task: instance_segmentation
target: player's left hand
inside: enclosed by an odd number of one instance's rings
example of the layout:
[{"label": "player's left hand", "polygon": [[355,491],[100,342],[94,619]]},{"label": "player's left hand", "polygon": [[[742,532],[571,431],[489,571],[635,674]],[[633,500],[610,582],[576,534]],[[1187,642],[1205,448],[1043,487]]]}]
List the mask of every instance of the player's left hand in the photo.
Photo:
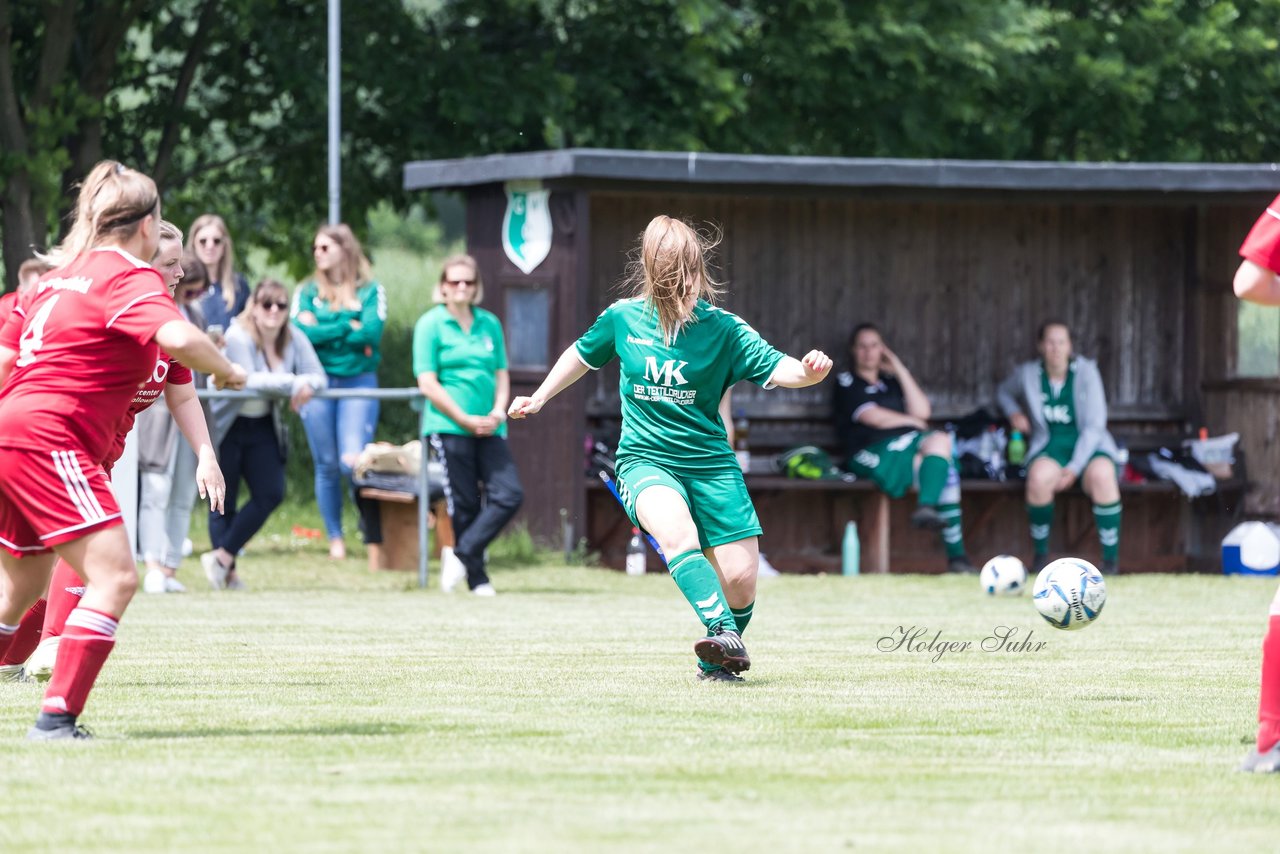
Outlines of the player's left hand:
[{"label": "player's left hand", "polygon": [[518,396],[511,403],[508,409],[508,416],[513,419],[521,419],[529,415],[535,414],[541,410],[543,403],[531,397],[525,396]]},{"label": "player's left hand", "polygon": [[822,380],[830,371],[833,364],[832,359],[820,350],[810,350],[801,360],[807,378],[816,383]]},{"label": "player's left hand", "polygon": [[1074,471],[1068,468],[1064,468],[1061,473],[1058,481],[1054,489],[1055,492],[1061,492],[1070,489],[1076,481],[1077,477]]},{"label": "player's left hand", "polygon": [[231,363],[232,369],[228,374],[213,374],[212,378],[217,389],[229,389],[236,390],[243,389],[247,382],[247,373],[243,367],[237,364]]},{"label": "player's left hand", "polygon": [[208,499],[211,512],[224,513],[224,503],[226,487],[224,477],[217,462],[216,456],[210,447],[205,446],[201,448],[196,473],[196,483],[201,500]]}]

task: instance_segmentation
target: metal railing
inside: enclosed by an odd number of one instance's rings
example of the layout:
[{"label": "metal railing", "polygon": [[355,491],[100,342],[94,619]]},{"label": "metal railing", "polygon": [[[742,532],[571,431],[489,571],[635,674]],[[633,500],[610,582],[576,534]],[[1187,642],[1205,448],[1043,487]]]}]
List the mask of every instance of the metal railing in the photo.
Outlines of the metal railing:
[{"label": "metal railing", "polygon": [[[430,542],[428,525],[429,501],[429,477],[425,441],[420,435],[417,440],[424,443],[418,479],[418,549],[419,555],[418,578],[420,587],[425,588],[428,583],[428,555]],[[313,398],[342,399],[347,398],[392,401],[426,401],[425,395],[417,388],[327,389],[315,392]],[[196,395],[202,399],[253,399],[288,400],[287,397],[258,390],[219,390],[208,388],[199,388]]]}]

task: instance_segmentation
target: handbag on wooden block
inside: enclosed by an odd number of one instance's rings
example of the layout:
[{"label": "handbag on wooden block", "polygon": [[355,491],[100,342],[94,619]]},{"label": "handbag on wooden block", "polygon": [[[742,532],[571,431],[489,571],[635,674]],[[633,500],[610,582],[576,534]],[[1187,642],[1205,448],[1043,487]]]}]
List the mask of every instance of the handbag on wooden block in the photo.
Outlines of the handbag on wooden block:
[{"label": "handbag on wooden block", "polygon": [[353,480],[364,480],[369,473],[412,475],[416,476],[420,472],[422,459],[422,441],[414,440],[401,445],[384,442],[376,442],[367,444],[359,456],[353,470]]}]

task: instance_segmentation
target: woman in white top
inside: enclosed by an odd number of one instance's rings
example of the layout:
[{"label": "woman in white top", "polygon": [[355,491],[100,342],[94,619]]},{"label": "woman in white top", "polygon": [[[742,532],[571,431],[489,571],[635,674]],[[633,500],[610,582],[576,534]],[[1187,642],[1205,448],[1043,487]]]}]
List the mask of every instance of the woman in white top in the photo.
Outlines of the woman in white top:
[{"label": "woman in white top", "polygon": [[[246,307],[226,333],[226,357],[249,372],[247,388],[272,394],[269,398],[212,400],[212,434],[227,482],[226,515],[210,515],[209,532],[213,549],[200,557],[207,578],[215,589],[242,589],[244,585],[237,575],[235,557],[284,498],[287,436],[282,404],[287,400],[295,412],[310,400],[314,392],[327,387],[327,377],[307,337],[292,331],[289,319],[289,293],[281,283],[267,278],[258,285]],[[243,506],[237,507],[238,490],[242,478],[249,488],[250,498]]]}]

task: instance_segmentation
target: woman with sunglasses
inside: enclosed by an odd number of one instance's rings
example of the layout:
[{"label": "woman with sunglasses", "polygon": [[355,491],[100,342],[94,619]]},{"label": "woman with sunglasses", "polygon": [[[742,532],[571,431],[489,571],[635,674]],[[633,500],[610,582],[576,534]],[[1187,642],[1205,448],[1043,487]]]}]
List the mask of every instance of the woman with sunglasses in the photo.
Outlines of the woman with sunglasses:
[{"label": "woman with sunglasses", "polygon": [[235,259],[233,245],[225,223],[219,215],[205,214],[195,220],[189,232],[187,249],[193,251],[206,268],[209,276],[208,288],[201,300],[199,307],[208,328],[213,331],[213,338],[220,341],[219,333],[229,328],[231,321],[242,312],[249,297],[249,286],[245,277],[234,269]]},{"label": "woman with sunglasses", "polygon": [[[243,399],[218,398],[212,401],[212,431],[227,482],[225,514],[209,513],[209,532],[213,549],[201,555],[201,564],[213,589],[244,589],[236,570],[236,556],[261,527],[284,498],[287,437],[283,408],[285,399],[296,413],[310,401],[314,392],[327,387],[326,375],[308,339],[294,330],[288,320],[289,296],[283,284],[267,278],[256,287],[246,310],[236,319],[226,334],[226,356],[248,372],[247,388],[272,393],[271,398]],[[251,496],[245,504],[237,507],[238,491],[242,478]]]},{"label": "woman with sunglasses", "polygon": [[[486,573],[484,555],[489,544],[517,512],[523,500],[523,490],[505,438],[510,386],[503,329],[497,316],[478,306],[484,292],[476,261],[466,254],[447,258],[432,297],[436,305],[416,322],[413,341],[413,369],[420,389],[427,398],[421,427],[445,468],[446,499],[456,539],[454,553],[466,571],[467,584],[475,595],[492,596],[495,592]],[[442,571],[442,587],[450,592],[461,578],[450,571],[452,565],[446,562]],[[480,487],[484,483],[483,503]]]},{"label": "woman with sunglasses", "polygon": [[[321,226],[313,240],[314,276],[295,291],[292,312],[293,323],[309,340],[326,373],[330,389],[376,389],[381,339],[386,318],[386,298],[384,288],[372,278],[371,267],[355,235],[346,224]],[[317,399],[300,412],[315,465],[315,493],[329,542],[329,554],[334,560],[347,557],[342,520],[344,483],[349,484],[354,465],[363,448],[372,441],[379,413],[379,402],[372,398]],[[373,545],[381,541],[375,507],[361,507],[367,543]]]}]

